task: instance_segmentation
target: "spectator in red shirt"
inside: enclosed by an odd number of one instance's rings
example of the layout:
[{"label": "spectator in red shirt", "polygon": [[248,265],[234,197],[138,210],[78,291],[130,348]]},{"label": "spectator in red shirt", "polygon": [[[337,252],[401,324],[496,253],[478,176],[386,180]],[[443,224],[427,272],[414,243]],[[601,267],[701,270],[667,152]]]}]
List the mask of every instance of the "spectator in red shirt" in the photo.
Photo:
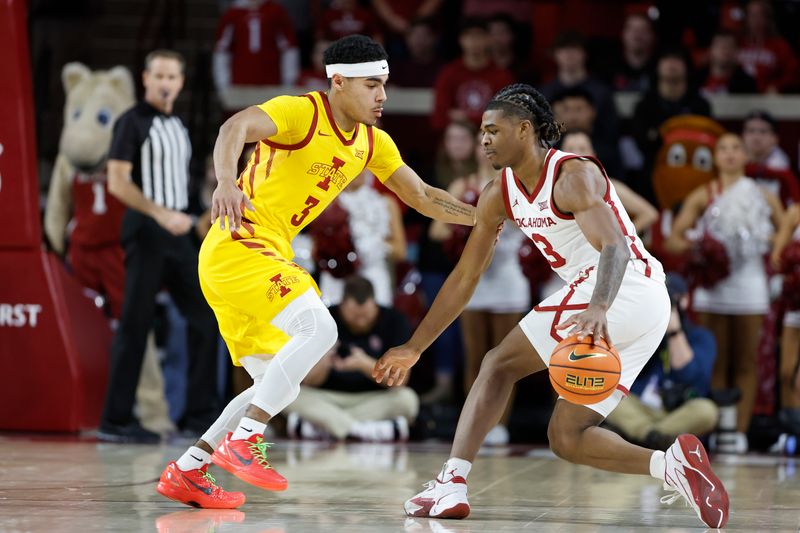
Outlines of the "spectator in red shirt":
[{"label": "spectator in red shirt", "polygon": [[746,10],[745,33],[741,41],[738,59],[744,70],[750,75],[755,78],[760,92],[785,92],[796,84],[797,60],[791,47],[778,33],[771,3],[764,0],[751,0],[747,5]]},{"label": "spectator in red shirt", "polygon": [[404,87],[432,87],[443,65],[442,61],[438,53],[438,36],[432,19],[426,18],[420,18],[412,21],[408,30],[405,35],[405,43],[410,56],[406,59],[400,59],[392,62],[389,82]]},{"label": "spectator in red shirt", "polygon": [[709,65],[698,73],[701,93],[706,96],[717,94],[758,93],[755,80],[740,67],[737,58],[738,52],[736,38],[732,32],[725,30],[720,30],[713,36],[709,51]]},{"label": "spectator in red shirt", "polygon": [[329,88],[329,84],[323,59],[324,52],[332,42],[323,39],[315,41],[314,47],[311,54],[311,68],[302,70],[297,82],[297,86],[305,88],[307,90],[320,90],[325,91]]},{"label": "spectator in red shirt", "polygon": [[468,120],[479,125],[485,107],[496,92],[505,86],[513,83],[514,79],[510,72],[494,65],[491,58],[489,35],[485,23],[477,19],[468,19],[462,25],[459,35],[459,41],[462,51],[462,57],[446,65],[441,71],[436,81],[434,92],[434,108],[432,114],[432,126],[437,130],[443,130],[450,121]]},{"label": "spectator in red shirt", "polygon": [[221,91],[232,85],[293,85],[299,73],[299,52],[292,23],[285,9],[276,0],[235,0],[231,7],[223,14],[218,29],[214,57],[214,77],[217,90]]},{"label": "spectator in red shirt", "polygon": [[316,40],[323,39],[333,41],[352,34],[360,34],[369,36],[377,41],[382,42],[382,36],[376,20],[371,11],[358,5],[357,0],[333,0],[330,6],[323,14],[317,25],[316,32]]}]

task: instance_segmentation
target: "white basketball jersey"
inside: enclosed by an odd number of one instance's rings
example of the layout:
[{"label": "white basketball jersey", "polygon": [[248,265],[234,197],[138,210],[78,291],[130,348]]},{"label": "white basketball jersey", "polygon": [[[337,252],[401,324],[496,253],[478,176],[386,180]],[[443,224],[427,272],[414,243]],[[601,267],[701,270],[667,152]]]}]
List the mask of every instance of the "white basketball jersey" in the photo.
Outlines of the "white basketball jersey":
[{"label": "white basketball jersey", "polygon": [[577,155],[551,149],[547,153],[539,180],[534,191],[529,195],[521,181],[514,174],[511,168],[505,168],[501,174],[502,186],[507,214],[534,243],[548,261],[552,269],[567,283],[573,282],[584,269],[598,265],[600,254],[588,241],[572,215],[559,211],[553,200],[553,189],[561,165],[564,161],[575,158],[592,161],[597,164],[606,179],[607,189],[604,199],[614,213],[631,251],[629,267],[646,276],[663,281],[664,275],[662,266],[644,247],[637,235],[633,224],[623,207],[611,182],[599,161],[592,157]]}]

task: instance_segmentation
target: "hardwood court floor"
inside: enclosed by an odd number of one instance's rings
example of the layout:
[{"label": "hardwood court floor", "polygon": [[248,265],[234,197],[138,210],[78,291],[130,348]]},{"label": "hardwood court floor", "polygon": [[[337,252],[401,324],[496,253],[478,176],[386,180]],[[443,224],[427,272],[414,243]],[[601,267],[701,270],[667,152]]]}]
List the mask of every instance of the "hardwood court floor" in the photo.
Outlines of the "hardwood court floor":
[{"label": "hardwood court floor", "polygon": [[[447,455],[448,446],[441,444],[380,445],[279,442],[271,449],[276,468],[289,479],[289,489],[282,493],[268,493],[247,485],[213,466],[213,473],[225,488],[244,491],[249,501],[237,511],[193,510],[157,495],[154,484],[164,465],[184,451],[180,445],[144,446],[110,445],[72,439],[0,435],[0,532],[37,531],[93,532],[97,531],[222,532],[256,531],[273,533],[342,532],[488,533],[501,532],[592,532],[667,531],[672,533],[704,530],[693,511],[679,503],[667,506],[658,503],[663,493],[658,483],[648,477],[616,475],[568,464],[541,448],[516,447],[488,451],[477,461],[470,478],[472,516],[462,521],[405,518],[401,503],[435,475]],[[729,489],[733,509],[728,531],[800,531],[800,481],[795,459],[751,455],[714,458],[719,476]]]}]

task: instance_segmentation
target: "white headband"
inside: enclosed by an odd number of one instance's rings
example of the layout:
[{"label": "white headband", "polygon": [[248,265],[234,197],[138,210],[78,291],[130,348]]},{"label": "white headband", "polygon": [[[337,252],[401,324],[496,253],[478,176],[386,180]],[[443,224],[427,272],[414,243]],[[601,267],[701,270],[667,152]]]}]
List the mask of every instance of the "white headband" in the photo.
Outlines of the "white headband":
[{"label": "white headband", "polygon": [[388,64],[387,60],[379,60],[370,62],[354,63],[350,64],[342,63],[326,65],[326,73],[328,78],[332,78],[334,74],[339,74],[346,77],[366,77],[383,75],[389,73]]}]

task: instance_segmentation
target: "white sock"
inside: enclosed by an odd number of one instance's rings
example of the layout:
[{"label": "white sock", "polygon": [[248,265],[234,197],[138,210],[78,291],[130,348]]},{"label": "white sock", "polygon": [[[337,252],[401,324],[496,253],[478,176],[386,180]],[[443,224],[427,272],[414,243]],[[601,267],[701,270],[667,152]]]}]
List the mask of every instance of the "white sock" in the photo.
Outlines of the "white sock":
[{"label": "white sock", "polygon": [[446,482],[454,477],[459,476],[466,480],[471,468],[471,462],[459,458],[451,457],[444,465],[440,474],[439,479],[440,482]]},{"label": "white sock", "polygon": [[665,452],[661,451],[654,451],[650,459],[650,466],[649,464],[650,475],[654,478],[659,480],[664,481],[665,477],[665,469],[666,465],[665,456]]},{"label": "white sock", "polygon": [[210,462],[210,454],[204,450],[195,446],[192,446],[176,461],[178,468],[184,472],[201,468]]},{"label": "white sock", "polygon": [[237,428],[233,433],[231,440],[247,440],[251,435],[256,434],[263,435],[266,428],[266,424],[247,417],[242,417]]}]

